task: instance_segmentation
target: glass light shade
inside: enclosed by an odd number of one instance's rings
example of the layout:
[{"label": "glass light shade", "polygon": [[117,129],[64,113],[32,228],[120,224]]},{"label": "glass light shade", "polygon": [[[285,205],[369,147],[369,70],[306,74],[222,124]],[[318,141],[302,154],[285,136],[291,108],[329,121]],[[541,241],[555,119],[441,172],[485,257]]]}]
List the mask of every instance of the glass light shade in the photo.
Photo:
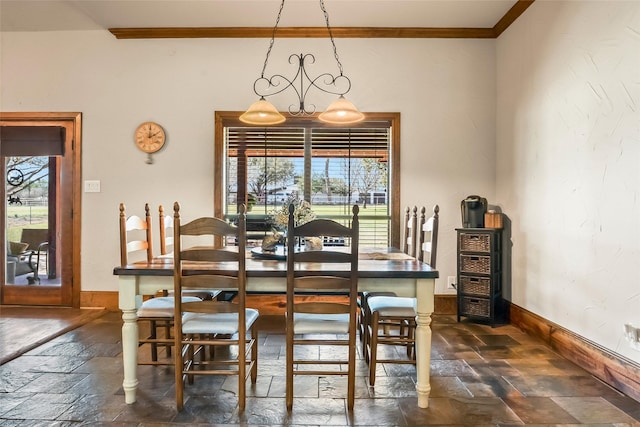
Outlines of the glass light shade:
[{"label": "glass light shade", "polygon": [[284,116],[269,102],[262,98],[260,100],[252,104],[246,112],[239,116],[239,120],[245,123],[259,125],[270,125],[282,123],[286,120]]},{"label": "glass light shade", "polygon": [[341,96],[331,104],[329,106],[325,111],[318,116],[319,120],[327,123],[338,124],[346,124],[358,122],[364,120],[364,114],[357,110],[353,103],[349,101],[342,96]]}]

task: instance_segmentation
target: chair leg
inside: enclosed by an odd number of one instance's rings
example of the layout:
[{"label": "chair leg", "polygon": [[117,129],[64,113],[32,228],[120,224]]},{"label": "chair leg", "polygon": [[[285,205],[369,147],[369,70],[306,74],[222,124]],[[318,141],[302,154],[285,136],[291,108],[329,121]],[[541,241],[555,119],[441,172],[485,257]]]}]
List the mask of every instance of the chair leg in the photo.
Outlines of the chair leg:
[{"label": "chair leg", "polygon": [[[200,345],[196,351],[195,344],[188,344],[187,351],[187,362],[188,366],[187,370],[192,370],[198,368],[194,365],[196,364],[195,359],[197,354],[201,358],[200,361],[204,363],[204,355],[205,351]],[[190,385],[194,383],[194,374],[187,374],[188,382]],[[199,363],[199,368],[203,370],[204,366],[203,363]],[[193,336],[190,336],[190,340],[194,338]]]},{"label": "chair leg", "polygon": [[246,403],[246,360],[247,354],[246,349],[247,341],[246,330],[243,332],[238,332],[238,360],[237,358],[238,365],[238,409],[241,414],[245,409]]},{"label": "chair leg", "polygon": [[252,343],[251,352],[251,360],[252,364],[251,375],[251,380],[252,384],[255,384],[257,380],[258,358],[258,342],[255,327],[255,322],[251,329],[251,339]]},{"label": "chair leg", "polygon": [[358,331],[360,338],[361,342],[363,338],[363,328],[362,313],[363,309],[360,305],[357,310],[356,319],[356,327]]},{"label": "chair leg", "polygon": [[[165,332],[165,337],[166,339],[170,339],[171,335],[171,322],[167,321],[164,328]],[[172,355],[172,347],[171,345],[167,345],[165,346],[167,357],[171,357]]]},{"label": "chair leg", "polygon": [[363,349],[366,348],[367,339],[369,322],[368,317],[369,315],[367,311],[366,301],[363,302],[361,309],[360,323],[361,323],[360,327],[361,335],[360,337],[362,342]]},{"label": "chair leg", "polygon": [[364,334],[362,346],[363,350],[363,355],[366,363],[368,364],[370,360],[368,347],[370,346],[372,329],[371,326],[371,314],[367,306],[365,306],[363,319],[364,325]]},{"label": "chair leg", "polygon": [[354,407],[355,397],[355,364],[356,342],[355,331],[351,331],[355,333],[350,334],[349,341],[348,369],[348,383],[347,404],[348,411],[352,411]]},{"label": "chair leg", "polygon": [[[155,340],[156,338],[157,340],[157,324],[155,320],[151,320],[150,323],[150,338]],[[151,342],[153,343],[150,343],[151,347],[151,358],[153,362],[157,362],[158,358],[157,344],[155,342]]]},{"label": "chair leg", "polygon": [[364,318],[365,314],[365,297],[362,293],[359,296],[359,302],[357,310],[356,321],[357,328],[359,335],[360,341],[364,342],[365,332],[366,323]]},{"label": "chair leg", "polygon": [[378,330],[379,330],[379,313],[376,311],[372,313],[369,320],[370,324],[369,346],[370,350],[369,363],[369,383],[371,387],[375,385],[376,368],[377,358]]},{"label": "chair leg", "polygon": [[293,332],[287,327],[286,336],[286,406],[288,411],[292,411],[293,399],[293,352],[294,348],[293,341]]},{"label": "chair leg", "polygon": [[178,411],[182,411],[184,406],[184,388],[183,365],[184,367],[183,350],[179,338],[176,338],[176,347],[174,359],[175,388],[176,390],[176,404]]}]

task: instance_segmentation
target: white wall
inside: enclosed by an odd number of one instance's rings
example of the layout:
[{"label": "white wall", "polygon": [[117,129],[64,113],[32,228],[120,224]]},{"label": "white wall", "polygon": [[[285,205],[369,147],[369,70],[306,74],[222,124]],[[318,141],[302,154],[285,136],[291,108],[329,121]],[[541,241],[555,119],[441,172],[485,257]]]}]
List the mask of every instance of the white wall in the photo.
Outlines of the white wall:
[{"label": "white wall", "polygon": [[[247,39],[116,40],[109,32],[88,31],[84,32],[0,32],[0,107],[2,111],[77,111],[83,113],[83,180],[101,180],[102,193],[83,193],[82,210],[82,290],[117,290],[117,280],[111,273],[119,258],[117,224],[119,202],[125,202],[130,212],[141,212],[146,201],[155,209],[159,203],[170,209],[174,201],[181,201],[185,218],[213,214],[213,119],[215,110],[244,110],[256,99],[251,87],[261,68],[269,40]],[[495,139],[495,40],[409,40],[337,39],[337,46],[345,72],[354,83],[349,97],[363,111],[401,112],[401,205],[441,205],[441,216],[437,292],[445,293],[446,276],[455,275],[455,228],[461,225],[459,202],[469,194],[481,194],[494,203]],[[317,71],[336,71],[330,44],[327,39],[277,39],[266,73],[291,73],[287,60],[290,53],[315,53]],[[161,123],[169,134],[166,149],[154,156],[155,165],[145,165],[145,155],[133,145],[133,132],[138,124],[149,119]],[[283,110],[289,105],[289,97],[274,99],[276,106]]]},{"label": "white wall", "polygon": [[512,302],[631,359],[640,362],[640,352],[631,349],[623,337],[623,325],[628,322],[640,325],[640,231],[640,1],[537,1],[497,41],[497,198],[512,221],[513,263]]}]

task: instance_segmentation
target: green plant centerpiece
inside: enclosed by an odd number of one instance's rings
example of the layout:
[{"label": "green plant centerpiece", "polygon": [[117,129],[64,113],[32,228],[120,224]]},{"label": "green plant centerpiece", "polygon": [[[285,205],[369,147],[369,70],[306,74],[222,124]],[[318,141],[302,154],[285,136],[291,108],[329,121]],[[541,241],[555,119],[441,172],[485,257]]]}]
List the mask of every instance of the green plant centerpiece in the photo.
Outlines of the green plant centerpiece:
[{"label": "green plant centerpiece", "polygon": [[273,232],[273,236],[265,236],[262,243],[262,249],[265,251],[275,251],[276,245],[284,242],[288,225],[289,211],[289,205],[294,204],[294,218],[296,226],[306,223],[316,218],[316,214],[312,210],[311,205],[308,201],[301,199],[296,195],[290,195],[279,208],[274,209],[271,213],[271,220]]}]

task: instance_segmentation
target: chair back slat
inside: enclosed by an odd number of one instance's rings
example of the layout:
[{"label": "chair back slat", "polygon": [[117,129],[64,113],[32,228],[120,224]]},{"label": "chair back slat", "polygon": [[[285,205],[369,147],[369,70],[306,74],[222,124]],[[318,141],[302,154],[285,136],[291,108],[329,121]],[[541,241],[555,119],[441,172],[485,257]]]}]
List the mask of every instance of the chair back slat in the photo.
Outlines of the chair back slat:
[{"label": "chair back slat", "polygon": [[141,218],[137,216],[131,216],[127,218],[126,223],[126,227],[127,231],[140,230],[146,230],[147,225],[146,221]]},{"label": "chair back slat", "polygon": [[214,314],[215,313],[239,313],[239,305],[224,301],[202,301],[200,302],[186,302],[182,304],[182,307],[185,312],[196,313]]},{"label": "chair back slat", "polygon": [[295,262],[311,262],[334,263],[350,263],[353,255],[349,252],[350,253],[335,251],[331,251],[326,249],[322,251],[306,251],[302,252],[294,253],[293,257]]},{"label": "chair back slat", "polygon": [[345,226],[332,220],[324,219],[316,219],[293,228],[292,236],[295,237],[335,237],[350,236],[352,231],[351,228]]},{"label": "chair back slat", "polygon": [[296,289],[305,290],[332,291],[349,291],[351,283],[350,277],[322,276],[306,276],[302,277],[294,278],[294,285]]},{"label": "chair back slat", "polygon": [[224,275],[204,274],[197,274],[199,275],[187,276],[182,276],[182,289],[209,289],[212,287],[212,283],[215,283],[216,289],[233,289],[238,287],[238,278],[236,277]]},{"label": "chair back slat", "polygon": [[129,253],[139,251],[146,251],[149,247],[149,246],[148,242],[144,241],[133,241],[126,243],[126,252]]},{"label": "chair back slat", "polygon": [[208,235],[225,237],[223,236],[233,236],[237,237],[239,234],[239,228],[224,221],[218,218],[210,217],[202,217],[180,226],[180,235]]},{"label": "chair back slat", "polygon": [[225,262],[238,261],[238,252],[211,247],[210,248],[202,247],[194,247],[181,251],[181,259],[185,261],[214,262]]},{"label": "chair back slat", "polygon": [[323,314],[344,314],[349,313],[349,306],[345,304],[340,303],[326,302],[317,302],[312,304],[310,303],[306,303],[294,304],[294,309],[296,313]]}]

